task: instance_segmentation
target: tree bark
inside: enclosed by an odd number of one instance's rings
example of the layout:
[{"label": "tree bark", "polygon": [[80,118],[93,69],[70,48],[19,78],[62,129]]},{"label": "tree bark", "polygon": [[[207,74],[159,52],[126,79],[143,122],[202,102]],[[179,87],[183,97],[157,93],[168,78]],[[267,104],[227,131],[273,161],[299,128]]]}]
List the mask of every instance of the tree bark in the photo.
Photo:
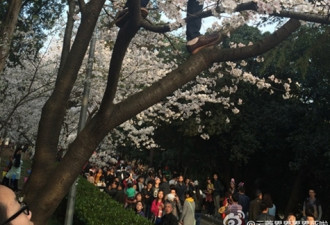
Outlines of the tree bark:
[{"label": "tree bark", "polygon": [[287,204],[285,212],[286,214],[294,212],[295,207],[296,207],[298,202],[299,202],[300,193],[302,185],[304,173],[303,169],[301,169],[298,173],[296,177],[293,185],[291,189],[292,190]]},{"label": "tree bark", "polygon": [[68,17],[64,35],[63,42],[63,46],[61,56],[61,60],[59,68],[59,74],[61,72],[64,65],[67,60],[70,50],[71,46],[71,42],[72,34],[74,23],[74,19],[73,19],[75,7],[75,0],[68,0],[68,4],[69,8],[68,13]]},{"label": "tree bark", "polygon": [[[33,220],[36,225],[40,224],[45,224],[52,214],[68,190],[73,181],[66,187],[46,187],[49,182],[54,179],[53,174],[54,171],[63,171],[56,163],[56,155],[59,137],[66,110],[67,103],[81,65],[86,52],[101,10],[105,0],[90,0],[82,10],[82,16],[81,23],[77,32],[76,38],[68,55],[67,59],[62,68],[59,72],[53,93],[46,103],[42,110],[42,115],[39,124],[38,135],[36,145],[36,150],[35,159],[32,166],[32,173],[28,182],[25,186],[23,191],[26,200],[29,204],[33,213]],[[54,201],[48,201],[51,196],[41,194],[49,191],[54,194],[63,193],[58,195]],[[70,173],[70,169],[66,172]],[[84,161],[88,159],[87,157]]]},{"label": "tree bark", "polygon": [[7,57],[8,57],[12,39],[16,26],[18,18],[18,16],[20,12],[22,4],[22,0],[10,0],[12,1],[7,1],[9,2],[8,9],[6,13],[4,18],[5,18],[1,25],[1,22],[0,25],[0,74],[2,73],[6,63]]}]

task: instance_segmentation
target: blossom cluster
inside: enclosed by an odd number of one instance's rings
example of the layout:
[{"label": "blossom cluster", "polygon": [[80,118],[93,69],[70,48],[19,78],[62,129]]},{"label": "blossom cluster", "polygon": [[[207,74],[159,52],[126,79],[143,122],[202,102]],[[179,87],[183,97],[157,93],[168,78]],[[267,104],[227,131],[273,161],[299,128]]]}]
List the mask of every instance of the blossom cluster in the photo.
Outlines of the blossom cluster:
[{"label": "blossom cluster", "polygon": [[[208,139],[209,135],[205,129],[202,118],[212,116],[212,112],[203,110],[206,103],[220,104],[231,113],[238,114],[244,100],[232,97],[237,93],[240,82],[248,83],[272,94],[274,90],[273,85],[283,85],[283,99],[291,98],[291,85],[297,85],[289,79],[281,80],[272,75],[268,77],[257,76],[244,69],[247,63],[244,59],[239,63],[230,62],[216,63],[205,72],[196,77],[195,81],[190,82],[175,92],[165,100],[145,110],[113,130],[105,142],[112,143],[101,147],[105,149],[112,149],[130,140],[138,148],[150,149],[159,147],[152,137],[160,121],[169,123],[174,120],[186,120],[193,117],[197,123],[196,130],[202,139]],[[1,101],[0,113],[1,117],[1,130],[2,134],[8,133],[13,139],[27,138],[35,140],[37,132],[37,122],[40,117],[42,107],[53,89],[59,64],[60,55],[62,44],[58,38],[62,37],[61,33],[53,39],[50,47],[44,50],[37,61],[30,61],[28,55],[22,62],[22,67],[7,68],[0,81]],[[130,96],[145,89],[177,67],[181,62],[183,53],[181,49],[177,49],[169,45],[181,43],[184,31],[175,30],[167,36],[141,29],[131,43],[124,59],[120,78],[117,88],[114,103],[118,103]],[[249,0],[226,0],[220,1],[207,0],[199,2],[204,5],[204,10],[211,10],[216,21],[209,27],[210,31],[224,29],[230,27],[234,29],[254,19],[256,14],[274,14],[289,11],[325,15],[329,10],[329,1],[289,0],[252,0],[258,7],[258,12],[235,12],[236,7],[240,4],[249,2]],[[96,47],[93,74],[91,80],[92,87],[90,95],[88,112],[93,116],[92,112],[96,111],[101,103],[106,85],[113,45],[118,33],[118,27],[104,27],[99,29]],[[80,97],[82,93],[88,57],[87,55],[79,72],[78,79],[71,96],[70,103],[61,132],[60,145],[65,147],[76,138],[80,109]],[[187,8],[187,0],[174,0],[170,1],[160,0],[149,5],[150,10],[149,21],[159,22],[158,18],[169,23],[173,30],[185,25],[185,19]],[[102,16],[109,21],[113,21],[114,15],[124,7],[126,0],[113,1],[108,6],[113,17]],[[231,43],[231,48],[244,47],[242,43]],[[229,78],[230,82],[220,87],[218,82]],[[79,23],[80,15],[74,15],[75,20]],[[257,57],[253,60],[262,62],[262,57]],[[224,122],[229,123],[231,119],[227,117]],[[62,20],[58,24],[65,24]],[[21,33],[20,35],[34,35]],[[220,13],[217,3],[219,3]]]}]

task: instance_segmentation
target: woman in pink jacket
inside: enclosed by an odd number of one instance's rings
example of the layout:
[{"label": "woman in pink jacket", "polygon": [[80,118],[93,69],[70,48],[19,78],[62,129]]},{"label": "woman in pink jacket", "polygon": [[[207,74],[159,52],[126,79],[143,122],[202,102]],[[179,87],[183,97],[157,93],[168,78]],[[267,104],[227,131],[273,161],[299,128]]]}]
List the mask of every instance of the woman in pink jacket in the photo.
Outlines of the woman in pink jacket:
[{"label": "woman in pink jacket", "polygon": [[161,190],[159,190],[157,196],[157,198],[153,200],[151,207],[151,211],[154,216],[155,220],[155,224],[160,224],[162,216],[163,216],[164,204],[164,192]]}]

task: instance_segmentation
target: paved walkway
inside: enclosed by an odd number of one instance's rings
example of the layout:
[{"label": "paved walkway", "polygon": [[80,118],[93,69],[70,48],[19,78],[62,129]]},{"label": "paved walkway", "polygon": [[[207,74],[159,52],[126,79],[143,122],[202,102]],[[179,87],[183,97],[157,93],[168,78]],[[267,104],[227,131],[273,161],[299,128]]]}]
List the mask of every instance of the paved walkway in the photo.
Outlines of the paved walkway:
[{"label": "paved walkway", "polygon": [[212,216],[206,214],[202,214],[201,219],[201,221],[200,225],[223,225],[222,220],[220,220]]}]

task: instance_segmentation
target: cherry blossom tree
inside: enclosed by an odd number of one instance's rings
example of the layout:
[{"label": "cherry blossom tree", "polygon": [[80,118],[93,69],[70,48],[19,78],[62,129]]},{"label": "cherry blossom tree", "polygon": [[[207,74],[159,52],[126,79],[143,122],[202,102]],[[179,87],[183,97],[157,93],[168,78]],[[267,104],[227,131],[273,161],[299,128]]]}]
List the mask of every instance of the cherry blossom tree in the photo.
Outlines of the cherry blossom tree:
[{"label": "cherry blossom tree", "polygon": [[[0,78],[1,82],[1,92],[2,94],[0,100],[2,106],[0,110],[1,117],[0,122],[0,130],[1,136],[7,136],[19,143],[28,143],[29,145],[33,145],[37,134],[37,127],[34,121],[38,121],[41,113],[40,110],[45,103],[50,94],[55,82],[56,76],[57,61],[58,57],[52,59],[45,57],[49,59],[30,60],[29,57],[23,57],[21,54],[21,65],[14,67],[8,67]],[[42,57],[47,56],[44,53]]]},{"label": "cherry blossom tree", "polygon": [[[235,81],[242,80],[253,83],[261,88],[270,88],[269,82],[243,70],[245,60],[252,57],[259,61],[258,56],[275,47],[301,26],[301,21],[329,24],[329,2],[297,0],[293,1],[270,1],[266,0],[242,1],[227,0],[221,1],[206,0],[204,4],[205,10],[196,16],[203,18],[212,16],[218,19],[210,27],[211,31],[220,33],[221,39],[217,45],[205,49],[194,55],[189,56],[182,47],[176,48],[182,40],[178,29],[184,26],[185,22],[193,17],[181,18],[186,8],[186,2],[181,0],[167,1],[152,1],[147,19],[143,19],[140,13],[140,1],[128,0],[130,13],[128,22],[120,29],[113,26],[115,15],[123,6],[124,2],[118,1],[105,4],[105,0],[78,1],[79,14],[75,14],[77,10],[73,0],[69,2],[69,10],[58,73],[52,92],[42,109],[36,142],[36,151],[31,176],[24,188],[25,199],[31,207],[35,224],[45,224],[67,192],[80,172],[82,167],[106,135],[114,129],[135,116],[144,120],[150,119],[155,111],[162,112],[162,118],[188,117],[195,113],[199,113],[200,106],[207,102],[218,102],[238,114],[238,106],[242,101],[233,102],[212,91],[216,77],[221,77],[225,73],[232,76],[233,81],[231,86],[223,87],[222,92],[235,92]],[[73,138],[69,145],[68,150],[61,162],[56,163],[56,155],[64,122],[77,108],[68,111],[68,105],[73,98],[76,83],[81,77],[86,51],[98,20],[108,26],[101,34],[104,46],[98,52],[100,59],[95,76],[102,76],[106,73],[106,80],[99,79],[93,86],[93,107],[94,111],[83,130]],[[232,48],[222,48],[221,43],[231,32],[260,15],[272,16],[286,19],[275,32],[265,37],[259,42],[243,45],[233,43]],[[289,97],[290,80],[282,81],[287,94],[283,97]],[[157,104],[173,93],[165,107]],[[179,102],[183,98],[188,101],[189,107],[182,106]],[[205,72],[215,75],[213,79],[205,79]],[[177,90],[187,84],[191,90]],[[72,27],[76,20],[78,27],[76,31]],[[270,76],[269,81],[275,82],[277,78]],[[208,138],[201,127],[201,136]],[[165,16],[166,20],[160,21],[161,16]],[[150,134],[153,128],[146,128]],[[196,79],[196,83],[189,83]],[[174,105],[178,111],[172,109]]]}]

